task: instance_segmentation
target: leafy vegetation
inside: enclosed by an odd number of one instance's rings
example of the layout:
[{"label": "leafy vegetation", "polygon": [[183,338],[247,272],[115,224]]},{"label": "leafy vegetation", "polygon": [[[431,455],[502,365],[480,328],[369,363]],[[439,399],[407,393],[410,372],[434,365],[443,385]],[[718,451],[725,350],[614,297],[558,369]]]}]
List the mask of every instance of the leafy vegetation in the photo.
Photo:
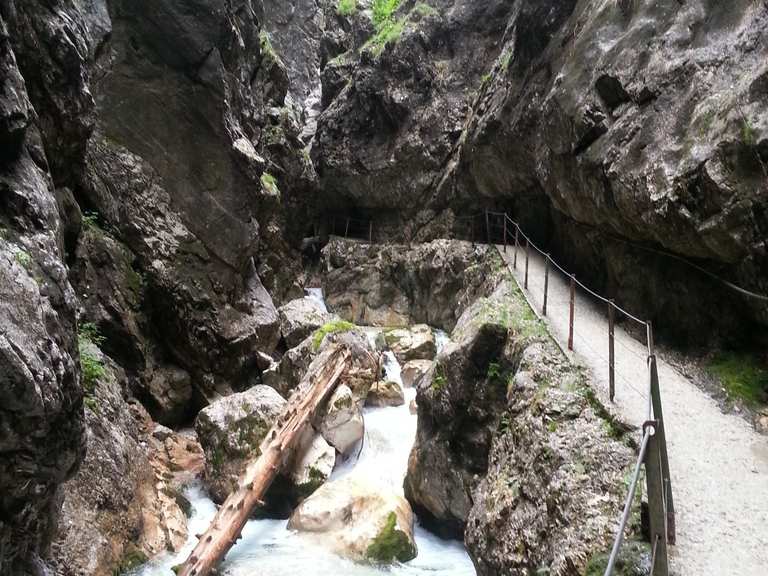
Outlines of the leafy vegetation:
[{"label": "leafy vegetation", "polygon": [[84,212],[82,216],[82,224],[84,228],[91,229],[96,229],[99,227],[98,222],[99,217],[97,213],[89,211],[90,212]]},{"label": "leafy vegetation", "polygon": [[376,28],[376,30],[380,32],[387,24],[391,22],[394,13],[400,5],[401,0],[374,0],[372,8],[374,24]]},{"label": "leafy vegetation", "polygon": [[260,178],[263,189],[268,193],[273,196],[280,197],[280,191],[275,177],[269,173],[265,171]]},{"label": "leafy vegetation", "polygon": [[336,11],[338,15],[343,16],[350,16],[354,14],[357,10],[357,0],[339,0],[338,2]]},{"label": "leafy vegetation", "polygon": [[318,350],[325,337],[330,334],[350,331],[356,328],[356,325],[350,322],[342,320],[335,320],[327,323],[316,330],[313,336],[313,349]]},{"label": "leafy vegetation", "polygon": [[751,146],[756,145],[757,141],[756,131],[754,127],[748,119],[744,117],[741,124],[741,134],[742,140],[746,145]]},{"label": "leafy vegetation", "polygon": [[447,380],[443,366],[436,362],[432,381],[431,386],[432,390],[438,392],[443,389],[444,389],[447,383]]},{"label": "leafy vegetation", "polygon": [[389,21],[381,28],[377,34],[370,39],[366,45],[372,48],[373,52],[377,55],[381,53],[387,44],[396,42],[400,37],[405,27],[406,22],[404,18],[397,21]]},{"label": "leafy vegetation", "polygon": [[32,262],[32,259],[29,253],[23,250],[19,250],[15,255],[16,261],[23,267],[28,270],[31,266]]},{"label": "leafy vegetation", "polygon": [[730,397],[739,399],[752,406],[768,402],[768,367],[761,365],[756,357],[743,353],[725,352],[716,356],[707,367],[708,371],[720,380]]},{"label": "leafy vegetation", "polygon": [[395,560],[402,562],[406,562],[413,559],[416,555],[416,549],[403,531],[397,529],[397,518],[395,512],[390,512],[384,526],[373,541],[366,550],[366,557],[376,562],[389,563]]},{"label": "leafy vegetation", "polygon": [[435,8],[423,2],[418,2],[412,10],[412,13],[421,17],[437,16],[438,12]]},{"label": "leafy vegetation", "polygon": [[[649,562],[650,549],[648,545],[635,541],[633,542],[626,542],[619,553],[614,572],[615,576],[640,576],[647,575],[647,566]],[[586,567],[585,576],[602,576],[606,570],[609,556],[606,554],[601,554],[592,558]]]},{"label": "leafy vegetation", "polygon": [[86,395],[86,401],[93,395],[97,381],[105,376],[106,372],[105,368],[101,360],[95,353],[93,348],[99,346],[103,343],[104,338],[99,332],[97,327],[92,323],[85,323],[80,325],[78,332],[78,344],[80,359],[81,373],[83,385]]}]

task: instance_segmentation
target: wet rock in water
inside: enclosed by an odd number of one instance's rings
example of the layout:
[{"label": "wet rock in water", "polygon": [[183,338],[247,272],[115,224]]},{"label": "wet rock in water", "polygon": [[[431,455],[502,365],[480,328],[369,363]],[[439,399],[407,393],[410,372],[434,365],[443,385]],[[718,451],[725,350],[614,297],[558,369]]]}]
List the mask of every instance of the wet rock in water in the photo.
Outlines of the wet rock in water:
[{"label": "wet rock in water", "polygon": [[260,452],[260,445],[267,433],[284,409],[286,402],[272,387],[258,385],[246,391],[223,398],[200,411],[195,423],[195,429],[205,453],[206,460],[203,480],[213,499],[221,503],[237,485],[237,481],[249,460],[258,456]]},{"label": "wet rock in water", "polygon": [[298,345],[315,331],[329,321],[331,317],[317,299],[306,297],[289,302],[278,309],[281,333],[290,349]]},{"label": "wet rock in water", "polygon": [[417,438],[411,453],[404,487],[406,496],[424,522],[433,530],[446,537],[462,538],[465,524],[473,505],[472,493],[487,467],[487,458],[495,429],[506,402],[506,375],[514,364],[515,346],[508,346],[508,328],[501,317],[489,314],[485,311],[503,302],[507,294],[497,291],[490,297],[473,304],[462,316],[454,331],[454,341],[444,348],[420,382],[417,392],[418,420]]},{"label": "wet rock in water", "polygon": [[273,388],[286,397],[297,387],[317,353],[313,343],[313,339],[310,335],[302,341],[299,345],[287,351],[278,362],[274,364],[262,374],[263,383]]},{"label": "wet rock in water", "polygon": [[405,388],[410,388],[416,386],[421,378],[427,373],[432,366],[433,362],[432,360],[411,360],[403,365],[401,369],[401,379]]},{"label": "wet rock in water", "polygon": [[366,406],[383,407],[389,407],[400,406],[404,404],[404,393],[402,387],[397,382],[389,381],[380,381],[373,385],[368,393],[366,401]]},{"label": "wet rock in water", "polygon": [[755,417],[755,427],[757,431],[764,435],[768,435],[768,408],[763,408]]},{"label": "wet rock in water", "polygon": [[406,245],[367,245],[334,237],[322,251],[328,271],[323,278],[323,288],[329,306],[344,319],[360,324],[391,327],[406,327],[413,324],[424,323],[447,330],[453,329],[462,310],[480,295],[491,291],[494,285],[488,283],[498,266],[498,255],[493,247],[475,246],[469,243],[449,240],[438,240],[410,247]]},{"label": "wet rock in water", "polygon": [[413,514],[407,501],[400,496],[387,492],[356,478],[353,475],[325,484],[296,509],[290,519],[288,528],[312,535],[320,543],[330,548],[336,553],[355,560],[379,563],[405,562],[416,557],[417,551],[413,535]]},{"label": "wet rock in water", "polygon": [[384,337],[387,344],[402,365],[410,360],[433,360],[437,351],[434,334],[429,326],[421,324],[413,326],[407,329],[398,329],[388,330],[384,332]]},{"label": "wet rock in water", "polygon": [[361,405],[347,385],[340,385],[335,391],[329,400],[327,408],[321,418],[320,431],[328,443],[334,446],[339,453],[348,455],[363,437],[364,427]]},{"label": "wet rock in water", "polygon": [[301,447],[298,451],[291,466],[292,471],[290,478],[297,490],[299,497],[307,497],[313,493],[328,480],[334,468],[336,457],[336,451],[320,434],[310,427],[305,434],[306,438],[300,441]]}]

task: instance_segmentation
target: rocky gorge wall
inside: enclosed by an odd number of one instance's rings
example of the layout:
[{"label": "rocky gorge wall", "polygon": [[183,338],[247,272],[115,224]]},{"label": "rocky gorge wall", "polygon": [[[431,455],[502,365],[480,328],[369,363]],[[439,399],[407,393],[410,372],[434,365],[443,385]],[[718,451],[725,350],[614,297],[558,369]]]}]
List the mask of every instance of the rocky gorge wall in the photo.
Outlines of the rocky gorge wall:
[{"label": "rocky gorge wall", "polygon": [[[766,165],[768,161],[766,55],[767,8],[764,2],[548,0],[403,0],[392,14],[377,20],[369,0],[345,14],[334,0],[158,0],[0,0],[0,573],[45,575],[47,562],[63,573],[93,573],[112,565],[148,531],[136,510],[166,498],[141,492],[155,480],[126,458],[146,442],[139,462],[152,462],[166,441],[154,442],[154,420],[170,426],[186,425],[210,401],[257,383],[289,345],[281,329],[280,304],[301,295],[308,275],[298,249],[329,213],[373,217],[384,239],[417,242],[455,234],[454,219],[492,207],[508,211],[582,277],[683,340],[765,332],[767,310],[653,250],[670,251],[755,292],[768,292]],[[486,289],[487,267],[466,271],[466,258],[482,257],[483,248],[447,254],[435,243],[426,246],[328,249],[326,287],[333,303],[351,320],[401,324],[426,321],[450,330],[458,323],[461,309]],[[106,537],[93,554],[69,565],[60,558],[93,540],[56,525],[77,516],[91,520]],[[308,354],[279,363],[293,377]],[[489,471],[507,462],[491,449]],[[476,527],[477,549],[488,553],[481,527]],[[131,480],[123,491],[110,486],[123,476]],[[468,289],[456,280],[466,273],[472,280]]]},{"label": "rocky gorge wall", "polygon": [[490,208],[511,212],[529,233],[585,279],[659,325],[660,331],[684,341],[703,341],[716,334],[706,328],[716,324],[719,334],[735,336],[748,324],[765,333],[766,301],[745,298],[673,257],[683,257],[725,279],[757,293],[768,294],[765,237],[768,92],[766,85],[766,4],[747,0],[727,4],[702,0],[690,2],[598,1],[594,0],[502,1],[437,0],[430,2],[403,1],[391,19],[396,31],[344,46],[348,49],[323,69],[324,97],[331,100],[320,117],[315,158],[324,196],[337,206],[346,203],[379,217],[410,239],[443,235],[454,218]]},{"label": "rocky gorge wall", "polygon": [[[302,196],[315,188],[314,170],[302,148],[299,120],[286,102],[289,75],[267,36],[262,2],[123,2],[119,0],[8,0],[0,3],[0,183],[0,245],[2,369],[0,375],[0,572],[14,574],[43,573],[61,503],[60,484],[76,474],[86,447],[104,466],[85,463],[74,486],[64,492],[64,506],[87,518],[103,504],[82,494],[100,493],[127,516],[116,540],[136,539],[144,524],[133,522],[127,509],[137,507],[140,489],[128,481],[125,492],[112,495],[110,485],[118,479],[135,477],[123,461],[132,444],[148,440],[137,436],[124,399],[140,398],[154,418],[171,425],[186,422],[212,397],[243,386],[259,369],[257,358],[273,352],[281,339],[276,305],[291,289],[300,264],[291,247],[302,234],[285,216],[284,208],[291,205],[294,217],[306,209]],[[93,565],[71,569],[92,573],[120,557],[122,545],[106,541],[106,557],[97,549]],[[116,366],[121,376],[109,391],[93,383],[105,378],[107,364]],[[109,406],[116,419],[113,425],[94,416]]]}]

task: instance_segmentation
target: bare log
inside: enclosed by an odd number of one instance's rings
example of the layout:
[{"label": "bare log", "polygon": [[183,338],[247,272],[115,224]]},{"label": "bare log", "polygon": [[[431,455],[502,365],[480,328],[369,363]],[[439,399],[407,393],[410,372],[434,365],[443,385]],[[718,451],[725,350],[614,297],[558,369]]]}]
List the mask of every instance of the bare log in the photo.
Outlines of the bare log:
[{"label": "bare log", "polygon": [[263,497],[283,464],[288,461],[304,430],[309,426],[314,415],[333,392],[341,376],[348,367],[351,355],[346,348],[337,348],[329,356],[305,394],[294,396],[275,425],[268,433],[261,447],[261,455],[249,464],[239,481],[237,489],[233,491],[219,509],[211,524],[185,562],[174,570],[181,576],[207,576],[223,558],[240,537],[241,532],[254,508],[263,504]]}]

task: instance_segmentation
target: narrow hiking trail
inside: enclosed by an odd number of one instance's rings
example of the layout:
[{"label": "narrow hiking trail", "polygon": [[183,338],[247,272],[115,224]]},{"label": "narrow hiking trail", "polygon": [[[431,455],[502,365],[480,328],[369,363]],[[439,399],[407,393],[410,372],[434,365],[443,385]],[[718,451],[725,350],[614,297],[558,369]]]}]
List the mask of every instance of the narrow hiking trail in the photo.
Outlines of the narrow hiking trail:
[{"label": "narrow hiking trail", "polygon": [[[768,572],[768,438],[758,434],[740,416],[724,414],[714,400],[659,356],[657,360],[667,438],[677,525],[677,544],[670,548],[671,570],[678,576],[766,576]],[[616,399],[612,409],[628,423],[641,427],[648,408],[646,345],[632,338],[618,322],[615,328],[615,353]],[[608,313],[578,289],[576,295],[574,331],[574,359],[589,369],[600,388],[596,391],[608,406]],[[547,322],[553,335],[565,349],[568,340],[570,291],[568,278],[555,269],[550,269]],[[528,290],[523,289],[525,262],[523,250],[519,251],[517,271],[512,266],[514,247],[503,248],[499,245],[499,250],[531,305],[541,314],[544,289],[545,259],[534,251],[530,251]]]}]

